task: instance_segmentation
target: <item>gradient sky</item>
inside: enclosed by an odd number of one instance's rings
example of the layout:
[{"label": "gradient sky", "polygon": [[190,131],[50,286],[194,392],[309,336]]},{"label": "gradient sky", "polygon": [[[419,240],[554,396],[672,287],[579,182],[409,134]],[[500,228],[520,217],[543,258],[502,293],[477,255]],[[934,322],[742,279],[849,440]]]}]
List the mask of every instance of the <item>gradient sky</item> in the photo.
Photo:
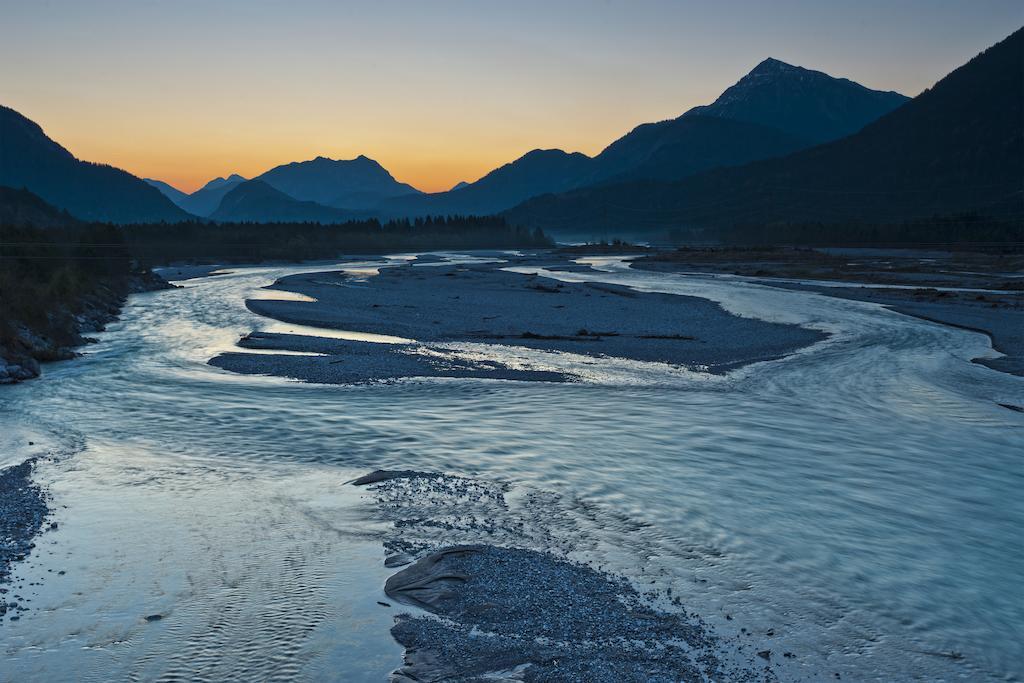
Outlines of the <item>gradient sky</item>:
[{"label": "gradient sky", "polygon": [[381,162],[399,179],[429,191],[446,189],[459,180],[472,180],[534,148],[556,147],[593,154],[639,123],[674,117],[695,104],[708,103],[766,56],[853,79],[867,86],[914,95],[1024,23],[1023,0],[826,0],[644,1],[620,2],[443,0],[338,2],[310,0],[0,0],[0,102],[26,115],[80,158],[114,164],[143,177],[155,177],[189,192],[214,177],[237,171],[248,177],[285,162],[316,157],[351,158],[363,153]]}]

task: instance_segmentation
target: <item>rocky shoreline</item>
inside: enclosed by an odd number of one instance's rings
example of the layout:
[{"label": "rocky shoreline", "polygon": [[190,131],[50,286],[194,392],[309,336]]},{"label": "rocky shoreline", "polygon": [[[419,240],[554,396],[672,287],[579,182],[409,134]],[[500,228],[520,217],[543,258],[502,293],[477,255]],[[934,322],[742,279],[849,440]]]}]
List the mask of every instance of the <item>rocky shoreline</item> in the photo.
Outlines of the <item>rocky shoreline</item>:
[{"label": "rocky shoreline", "polygon": [[415,611],[397,611],[391,634],[405,650],[403,666],[392,674],[391,681],[490,681],[635,683],[722,680],[750,683],[772,683],[780,679],[776,668],[793,657],[792,653],[776,653],[752,637],[737,639],[716,632],[700,616],[686,609],[679,595],[643,591],[626,577],[610,573],[573,557],[577,544],[593,542],[579,532],[565,537],[536,514],[538,505],[522,511],[510,506],[512,488],[503,483],[434,472],[376,470],[349,483],[365,487],[391,530],[385,534],[386,567],[401,568],[386,581],[384,608],[397,603]]},{"label": "rocky shoreline", "polygon": [[[17,465],[0,469],[0,619],[8,615],[10,621],[16,621],[27,608],[22,605],[23,598],[20,594],[12,592],[10,588],[12,565],[25,559],[35,547],[34,539],[40,534],[47,522],[50,512],[45,491],[32,481],[32,474],[36,461],[34,457]],[[56,528],[56,523],[50,523],[50,528]]]},{"label": "rocky shoreline", "polygon": [[103,283],[80,300],[75,307],[79,311],[74,313],[68,305],[47,313],[47,318],[53,328],[60,330],[65,340],[57,341],[54,336],[20,321],[10,321],[13,337],[0,342],[0,385],[11,384],[38,377],[41,373],[40,362],[72,359],[78,355],[74,348],[94,341],[89,335],[104,330],[109,323],[117,319],[128,296],[135,293],[175,288],[158,275],[148,270],[132,274],[123,280]]}]

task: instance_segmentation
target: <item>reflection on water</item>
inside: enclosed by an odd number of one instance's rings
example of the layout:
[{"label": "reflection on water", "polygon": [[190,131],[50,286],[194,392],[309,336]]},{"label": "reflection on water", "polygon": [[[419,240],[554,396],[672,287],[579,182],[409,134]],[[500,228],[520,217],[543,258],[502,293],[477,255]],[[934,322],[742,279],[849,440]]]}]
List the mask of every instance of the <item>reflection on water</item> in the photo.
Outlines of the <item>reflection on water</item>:
[{"label": "reflection on water", "polygon": [[346,340],[388,344],[405,344],[414,343],[414,340],[395,336],[337,329],[316,327],[282,322],[272,321],[261,325],[260,330],[264,332],[329,338]]},{"label": "reflection on water", "polygon": [[[605,272],[550,272],[568,280],[592,279],[710,298],[736,314],[814,326],[834,336],[789,358],[712,379],[645,364],[577,358],[585,384],[559,384],[434,380],[351,387],[304,384],[274,378],[241,376],[208,367],[206,361],[252,330],[323,333],[258,318],[243,303],[283,274],[324,270],[325,266],[239,268],[229,274],[189,281],[185,289],[139,295],[82,360],[48,366],[46,379],[0,391],[0,434],[43,434],[52,448],[74,454],[42,469],[60,509],[60,531],[44,538],[35,569],[45,579],[34,604],[44,608],[5,628],[5,653],[19,680],[55,678],[80,670],[93,680],[182,674],[188,657],[202,657],[204,642],[220,648],[219,677],[243,677],[272,661],[280,677],[380,680],[399,655],[386,633],[392,613],[372,602],[385,572],[362,502],[341,483],[368,468],[393,467],[458,472],[545,490],[561,501],[559,510],[601,542],[589,551],[602,565],[672,591],[723,631],[774,632],[766,647],[798,654],[789,671],[814,681],[841,671],[844,680],[965,678],[973,680],[1021,675],[1024,572],[1019,536],[1024,520],[1020,456],[1024,417],[996,404],[1022,402],[1024,381],[967,362],[992,353],[985,336],[908,318],[874,305],[718,278],[632,271],[615,259],[595,263]],[[153,611],[168,615],[154,624],[142,618]],[[345,266],[374,269],[378,261]]]}]

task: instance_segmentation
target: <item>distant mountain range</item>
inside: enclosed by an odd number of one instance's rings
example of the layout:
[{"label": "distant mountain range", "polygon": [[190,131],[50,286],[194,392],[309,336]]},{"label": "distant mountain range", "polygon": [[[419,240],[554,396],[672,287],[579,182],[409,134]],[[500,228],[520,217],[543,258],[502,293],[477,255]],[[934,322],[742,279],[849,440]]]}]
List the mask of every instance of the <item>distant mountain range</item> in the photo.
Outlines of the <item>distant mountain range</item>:
[{"label": "distant mountain range", "polygon": [[[256,177],[291,198],[358,212],[371,212],[385,218],[459,214],[472,215],[499,213],[533,197],[604,183],[638,179],[676,180],[713,168],[736,165],[789,153],[858,129],[908,100],[897,93],[872,91],[852,81],[766,59],[710,105],[694,108],[675,119],[638,126],[593,158],[556,149],[534,150],[471,183],[460,183],[447,192],[426,194],[398,181],[377,162],[364,156],[349,160],[316,159],[280,165]],[[208,186],[190,196],[154,181],[179,207],[199,216],[214,216],[226,189]],[[243,178],[232,175],[236,185]]]},{"label": "distant mountain range", "polygon": [[[419,195],[420,191],[410,185],[399,182],[376,161],[362,155],[352,160],[334,160],[323,157],[277,166],[255,178],[291,199],[303,202],[314,202],[322,207],[338,208],[362,215],[385,200],[410,195]],[[222,201],[229,192],[246,181],[241,175],[233,174],[226,178],[217,178],[190,195],[182,192],[159,180],[146,179],[181,208],[197,216],[214,218],[237,210],[237,206],[228,206],[221,212]],[[341,215],[336,212],[320,212],[324,215]],[[280,220],[267,215],[267,221]]]},{"label": "distant mountain range", "polygon": [[155,188],[127,172],[113,167],[79,160],[63,147],[45,135],[41,127],[12,109],[0,105],[0,185],[13,188],[26,188],[57,208],[64,209],[81,219],[120,223],[139,222],[178,221],[189,218],[188,214],[169,200]]},{"label": "distant mountain range", "polygon": [[481,215],[506,210],[540,195],[629,180],[678,180],[705,170],[779,156],[857,129],[904,102],[904,96],[870,90],[852,82],[769,59],[763,62],[709,106],[694,108],[676,119],[639,126],[593,158],[560,150],[534,150],[471,183],[460,183],[447,192],[425,194],[395,178],[377,162],[362,155],[352,160],[334,160],[323,157],[277,166],[254,178],[266,185],[248,185],[240,174],[214,179],[190,195],[156,179],[141,181],[118,169],[81,162],[45,136],[35,124],[9,109],[1,111],[5,134],[0,184],[25,187],[81,218],[122,222],[153,220],[177,221],[196,216],[224,220],[329,220],[373,214],[385,218],[448,214]]},{"label": "distant mountain range", "polygon": [[303,222],[338,223],[352,220],[360,216],[349,211],[327,206],[311,201],[298,200],[282,192],[263,180],[255,179],[233,185],[224,195],[217,209],[210,215],[211,219],[221,222]]},{"label": "distant mountain range", "polygon": [[382,200],[407,195],[417,195],[421,192],[410,185],[396,181],[392,175],[377,162],[361,155],[351,160],[336,160],[320,157],[307,161],[290,163],[273,168],[256,178],[298,200],[313,201],[326,206],[349,209],[368,209],[377,206]]},{"label": "distant mountain range", "polygon": [[608,230],[621,235],[659,235],[671,230],[703,231],[747,224],[760,225],[807,222],[836,223],[847,221],[898,221],[959,212],[976,212],[995,217],[1024,217],[1024,32],[1023,28],[942,79],[934,87],[848,137],[782,157],[741,166],[710,171],[676,182],[637,181],[580,189],[563,194],[532,199],[506,213],[513,222],[563,234],[601,234]]},{"label": "distant mountain range", "polygon": [[231,190],[247,180],[239,174],[232,174],[225,178],[219,177],[209,182],[191,195],[189,204],[182,207],[198,216],[208,217],[219,207],[224,196]]},{"label": "distant mountain range", "polygon": [[504,212],[512,221],[564,235],[593,236],[608,234],[653,235],[673,231],[699,231],[743,224],[905,219],[957,211],[1022,214],[1022,38],[1020,30],[911,101],[897,93],[871,90],[851,81],[767,58],[710,104],[693,108],[673,119],[638,126],[593,157],[556,149],[534,150],[470,183],[460,183],[445,192],[427,194],[395,179],[382,165],[364,155],[350,160],[314,159],[277,166],[250,180],[236,174],[213,180],[190,195],[154,178],[144,181],[113,167],[80,161],[43,133],[39,126],[11,109],[0,106],[0,185],[29,190],[80,219],[118,222],[182,221],[201,217],[219,221],[301,221],[334,222],[376,216],[384,219],[433,215],[478,215]]},{"label": "distant mountain range", "polygon": [[219,177],[210,181],[205,185],[191,194],[185,193],[162,181],[153,179],[145,179],[145,181],[155,187],[179,207],[191,214],[202,217],[209,217],[218,207],[225,194],[239,184],[247,180],[238,174],[232,174],[227,178]]},{"label": "distant mountain range", "polygon": [[874,91],[849,80],[767,59],[725,92],[714,103],[689,110],[676,119],[640,125],[592,158],[556,150],[535,150],[472,183],[446,192],[387,200],[378,206],[381,213],[390,217],[435,214],[485,214],[503,211],[531,197],[614,181],[637,179],[676,180],[713,168],[737,165],[785,154],[853,132],[909,100],[899,93]]},{"label": "distant mountain range", "polygon": [[536,149],[516,160],[492,171],[479,180],[446,192],[401,197],[378,204],[377,211],[387,217],[409,217],[431,215],[487,215],[515,205],[527,199],[544,193],[564,191],[573,187],[590,162],[590,158],[580,153],[567,153],[559,149],[544,150]]}]

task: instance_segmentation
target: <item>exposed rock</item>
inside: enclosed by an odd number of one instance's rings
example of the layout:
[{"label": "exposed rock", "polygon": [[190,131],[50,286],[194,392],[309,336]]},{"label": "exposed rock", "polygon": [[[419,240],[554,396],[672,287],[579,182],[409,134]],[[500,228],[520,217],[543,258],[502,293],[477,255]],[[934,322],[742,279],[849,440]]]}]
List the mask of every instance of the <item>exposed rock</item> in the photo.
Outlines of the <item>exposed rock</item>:
[{"label": "exposed rock", "polygon": [[421,472],[410,470],[376,470],[368,474],[353,480],[351,483],[356,486],[368,485],[396,479],[427,478],[435,478],[442,475],[434,473]]}]

